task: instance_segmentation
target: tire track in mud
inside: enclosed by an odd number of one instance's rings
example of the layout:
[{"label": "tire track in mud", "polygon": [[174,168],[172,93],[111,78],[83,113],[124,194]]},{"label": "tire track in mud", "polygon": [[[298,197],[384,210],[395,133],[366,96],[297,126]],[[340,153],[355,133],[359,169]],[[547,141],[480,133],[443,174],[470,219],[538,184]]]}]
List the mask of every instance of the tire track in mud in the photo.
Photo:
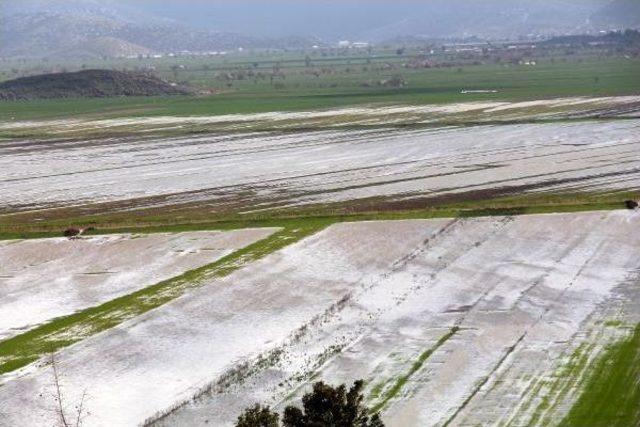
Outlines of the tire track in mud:
[{"label": "tire track in mud", "polygon": [[507,348],[503,356],[498,361],[489,374],[480,380],[478,384],[471,393],[456,410],[451,417],[446,420],[442,427],[448,427],[455,419],[467,406],[477,394],[487,383],[507,359],[515,350],[518,345],[523,341],[526,335],[526,331],[517,339],[513,346]]},{"label": "tire track in mud", "polygon": [[[359,306],[358,301],[366,299],[367,295],[392,275],[401,271],[431,248],[438,245],[440,240],[449,237],[451,233],[462,232],[467,224],[477,220],[462,218],[453,219],[424,240],[417,248],[393,262],[387,271],[372,279],[370,284],[363,284],[364,279],[360,280],[361,285],[356,291],[345,294],[338,301],[293,332],[283,344],[231,368],[213,383],[202,388],[189,400],[178,403],[157,416],[146,421],[144,425],[171,425],[170,418],[188,404],[201,404],[214,396],[224,394],[232,390],[237,394],[254,384],[264,385],[271,382],[269,394],[273,396],[285,394],[283,388],[295,389],[294,394],[316,373],[320,371],[342,352],[348,349],[368,333],[382,314],[405,301],[411,294],[419,290],[427,283],[435,280],[438,274],[470,250],[477,249],[514,220],[510,217],[501,217],[491,222],[493,226],[481,240],[471,242],[462,250],[457,250],[451,259],[442,261],[426,279],[425,284],[411,287],[408,291],[390,301],[384,309],[371,312]],[[296,360],[295,353],[306,356],[299,371],[286,371],[287,360]],[[286,375],[276,380],[261,378],[265,373],[279,364]],[[340,317],[346,309],[354,311],[355,322],[343,326]],[[306,349],[310,343],[316,343],[320,349],[313,354],[307,356]],[[285,396],[274,401],[275,405],[281,404],[289,398]],[[468,313],[462,313],[462,318],[455,323],[459,325]],[[453,336],[457,331],[457,326],[454,327]],[[275,382],[279,382],[278,386],[272,387]],[[299,350],[295,347],[306,347]]]},{"label": "tire track in mud", "polygon": [[[425,352],[426,357],[419,357],[420,366],[416,368],[416,362],[412,365],[407,373],[402,376],[404,384],[400,387],[396,386],[392,387],[390,391],[383,396],[376,405],[376,410],[384,410],[387,406],[400,391],[408,385],[406,383],[409,378],[422,369],[422,365],[429,360],[432,355],[459,332],[466,329],[463,324],[471,312],[485,297],[494,288],[489,288],[478,297],[472,304],[461,307],[448,309],[443,313],[460,313],[459,317],[453,320],[453,325],[447,333],[438,339],[435,346]],[[492,222],[493,228],[483,238],[472,243],[458,251],[456,256],[439,264],[422,285],[416,285],[411,287],[409,291],[399,297],[395,297],[395,305],[399,305],[408,299],[411,293],[414,293],[422,289],[427,283],[436,281],[439,273],[445,270],[458,259],[468,254],[469,251],[479,248],[493,237],[501,232],[506,226],[514,221],[514,217],[501,217]],[[455,221],[450,224],[450,230],[458,227],[462,228],[470,222],[477,222],[473,220]],[[424,252],[429,248],[425,246],[416,250],[410,258],[415,259],[420,253]],[[407,266],[406,262],[402,267]],[[385,395],[392,392],[392,395]]]},{"label": "tire track in mud", "polygon": [[[249,191],[253,192],[270,191],[271,195],[261,194],[265,206],[257,211],[266,211],[299,205],[307,205],[322,201],[322,196],[367,188],[380,188],[390,185],[470,173],[505,166],[499,165],[486,165],[480,168],[473,168],[460,171],[426,175],[325,189],[313,190],[295,190],[288,188],[277,190],[271,187],[277,183],[287,184],[291,178],[282,178],[264,181],[256,181],[184,192],[153,196],[147,198],[127,200],[128,210],[135,210],[165,206],[175,206],[186,203],[204,204],[216,202],[214,194],[222,191],[222,195],[228,197],[236,197],[238,193]],[[455,187],[445,187],[434,190],[425,195],[426,199],[433,199],[462,192],[468,192],[485,187],[489,190],[501,191],[510,194],[519,191],[530,191],[549,189],[571,189],[578,185],[589,186],[589,182],[607,179],[609,183],[630,181],[631,185],[640,173],[638,168],[621,171],[591,174],[577,177],[561,178],[554,178],[526,184],[516,185],[514,182],[549,177],[570,173],[584,172],[590,169],[600,169],[608,165],[601,165],[542,174],[522,176]],[[49,203],[45,205],[10,205],[0,211],[0,213],[6,214],[35,209],[56,209],[56,205]],[[256,212],[255,207],[260,204],[258,196],[247,196],[246,205],[241,205],[236,211],[242,213]],[[616,162],[616,166],[626,163],[635,164],[635,160],[631,159],[624,162]],[[293,180],[314,177],[314,175],[296,176]],[[602,184],[593,184],[594,189],[602,189]],[[357,199],[345,199],[351,203],[359,203]],[[246,210],[242,206],[251,206],[252,210]],[[287,193],[276,197],[275,192]],[[637,186],[629,185],[625,187],[631,189]],[[392,196],[400,193],[387,193]],[[335,175],[331,171],[328,175]]]},{"label": "tire track in mud", "polygon": [[[586,332],[587,336],[583,338],[585,345],[593,348],[584,356],[585,362],[571,377],[549,401],[548,394],[544,397],[545,402],[539,404],[535,411],[530,414],[531,418],[527,421],[532,425],[549,425],[553,418],[557,418],[560,405],[575,402],[579,394],[581,386],[589,375],[588,371],[594,361],[598,359],[605,350],[607,346],[622,338],[617,334],[606,336],[607,321],[612,320],[604,315],[606,311],[617,305],[622,313],[622,307],[629,305],[627,301],[610,298],[598,306],[582,324],[593,324],[590,330]],[[623,287],[627,284],[632,283],[637,286],[640,282],[640,270],[632,271],[619,287]],[[578,328],[570,338],[568,343],[574,343],[585,333],[584,328]],[[564,354],[572,349],[569,345]],[[595,338],[589,338],[589,334],[594,334]],[[549,394],[556,390],[552,388]],[[561,417],[565,415],[560,413]]]},{"label": "tire track in mud", "polygon": [[[387,196],[402,195],[418,186],[410,183],[441,177],[443,172],[464,177],[465,171],[450,173],[449,169],[465,168],[467,173],[498,166],[513,166],[504,172],[489,173],[480,184],[445,187],[447,183],[439,183],[432,189],[437,195],[462,191],[480,186],[491,187],[513,184],[523,180],[546,187],[572,184],[554,175],[566,174],[583,182],[608,176],[597,174],[606,170],[593,170],[594,174],[583,176],[586,167],[562,170],[566,165],[559,166],[556,173],[520,177],[519,161],[535,167],[540,163],[566,157],[588,162],[587,167],[620,168],[620,150],[627,152],[639,143],[623,135],[638,127],[633,124],[588,124],[552,125],[539,124],[534,127],[550,134],[556,128],[560,133],[560,140],[550,142],[540,138],[528,138],[523,129],[488,125],[467,129],[449,129],[428,132],[424,131],[363,132],[347,131],[329,133],[299,132],[284,135],[276,134],[262,140],[263,134],[236,135],[212,142],[201,137],[192,142],[190,138],[142,140],[142,148],[136,146],[135,141],[110,143],[100,152],[96,142],[93,159],[91,150],[71,150],[79,159],[92,158],[96,163],[86,171],[74,170],[66,163],[59,163],[58,173],[38,168],[26,168],[41,176],[23,173],[31,158],[27,155],[23,168],[14,167],[7,161],[8,171],[0,182],[14,185],[17,189],[8,193],[3,213],[18,212],[33,208],[50,209],[70,204],[83,205],[128,200],[127,205],[137,209],[145,208],[152,196],[158,206],[186,203],[218,203],[214,193],[225,192],[230,196],[242,191],[264,192],[262,199],[276,201],[265,209],[339,200],[353,201],[368,195]],[[215,160],[235,156],[240,160],[252,161],[262,153],[273,153],[273,160],[296,165],[300,162],[316,162],[309,168],[288,167],[272,171],[255,170],[250,174],[240,173],[223,182],[212,179],[201,163],[217,164]],[[119,171],[130,171],[129,175],[143,168],[149,168],[151,173],[179,176],[180,162],[187,168],[193,167],[184,187],[170,185],[159,187],[143,180],[132,186],[130,191],[115,192],[104,184]],[[438,145],[448,132],[468,140],[470,133],[479,132],[480,139],[511,138],[515,144],[475,147],[463,142],[458,152],[443,150]],[[343,143],[344,147],[329,151],[328,160],[321,165],[314,159],[303,154],[304,147],[329,147]],[[42,186],[52,181],[66,181],[67,175],[71,191],[62,189],[61,182],[53,182],[55,198],[27,187],[42,179]],[[409,149],[408,154],[390,152],[386,155],[382,144],[395,142]],[[583,127],[598,134],[595,141],[584,140],[578,136]],[[369,162],[359,161],[359,156],[369,145],[372,150]],[[127,183],[137,183],[132,177],[115,180],[125,188]],[[250,198],[237,213],[256,205]],[[422,141],[436,143],[433,149],[421,147]],[[604,131],[612,128],[616,135],[608,138]],[[82,177],[91,181],[91,188],[80,182]],[[5,157],[18,160],[22,154],[9,154]],[[153,150],[160,151],[161,156],[146,155]],[[273,186],[285,191],[286,195],[275,193]],[[114,161],[100,163],[101,155]],[[627,176],[638,174],[630,167]],[[581,142],[572,145],[570,150],[566,142]],[[49,153],[53,161],[59,154]],[[507,180],[493,180],[501,177],[511,177]],[[404,142],[405,135],[409,135],[410,142]]]},{"label": "tire track in mud", "polygon": [[[472,305],[465,306],[463,310],[449,310],[450,313],[459,312],[466,313],[461,318],[456,321],[456,325],[462,330],[469,329],[473,329],[473,325],[466,328],[464,323],[466,319],[472,312],[486,297],[494,288],[488,288]],[[500,357],[498,366],[493,368],[491,372],[496,372],[507,359],[509,355],[517,349],[519,343],[527,337],[528,329],[524,333],[519,336],[515,344],[511,344],[507,349],[507,353]],[[580,277],[584,269],[589,265],[590,261],[597,254],[597,248],[592,254],[589,260],[586,261],[582,267],[569,281],[568,285],[563,289],[562,293],[559,293],[554,300],[554,302],[560,299],[574,283],[577,277]],[[571,253],[572,247],[568,247],[556,258],[556,263],[561,262],[565,257]],[[488,382],[491,378],[492,373],[490,376],[484,378],[480,386],[476,390],[474,394],[482,390],[482,386]],[[534,287],[543,282],[541,279],[535,281],[534,286],[530,286],[523,294],[530,292]],[[553,308],[553,302],[540,316],[539,321]],[[578,241],[574,242],[574,246],[578,246],[585,239],[581,237]],[[471,396],[465,401],[465,405],[472,400],[473,396]],[[517,305],[522,299],[522,295],[518,300]],[[461,408],[458,412],[463,410]]]},{"label": "tire track in mud", "polygon": [[[588,376],[587,370],[607,346],[618,341],[625,336],[619,325],[640,323],[639,287],[640,281],[640,271],[636,270],[613,290],[613,296],[597,307],[566,342],[565,348],[559,352],[557,357],[558,363],[548,366],[537,378],[530,381],[520,395],[520,400],[514,411],[504,420],[500,422],[500,427],[531,425],[548,425],[563,414],[558,415],[557,411],[567,409],[566,404],[577,398],[581,384]],[[504,382],[503,378],[509,372],[504,372],[499,381]],[[531,408],[540,397],[542,397],[535,408]],[[549,404],[549,396],[555,399]]]},{"label": "tire track in mud", "polygon": [[[266,368],[281,361],[287,350],[300,343],[310,333],[313,328],[330,322],[334,316],[344,309],[353,299],[353,293],[347,293],[323,312],[314,317],[307,323],[297,329],[285,340],[284,344],[258,356],[252,360],[246,361],[230,369],[221,375],[215,382],[205,386],[198,391],[187,401],[180,402],[153,418],[146,420],[142,425],[154,425],[161,422],[185,405],[191,402],[196,402],[209,396],[223,393],[231,387],[237,387],[246,382],[250,377],[259,375],[262,368]],[[418,256],[430,242],[442,235],[449,229],[463,220],[454,219],[423,241],[419,247],[411,253],[393,262],[391,269],[396,271]],[[342,349],[346,346],[337,344]],[[388,273],[382,276],[387,277]]]},{"label": "tire track in mud", "polygon": [[[553,186],[563,185],[573,183],[577,183],[602,178],[606,178],[622,176],[632,174],[640,174],[640,168],[635,168],[629,170],[595,174],[577,177],[553,179],[531,184],[526,184],[519,187],[521,188],[538,189]],[[485,182],[478,184],[472,184],[464,186],[444,188],[433,192],[435,194],[462,190],[466,190],[496,184],[507,184],[511,182],[525,180],[533,178],[537,178],[548,177],[573,172],[582,172],[591,169],[598,169],[602,166],[589,167],[555,172],[551,173],[539,174],[523,176],[515,178],[502,179]]]},{"label": "tire track in mud", "polygon": [[[556,308],[558,303],[570,289],[595,257],[597,256],[603,244],[602,240],[596,247],[592,249],[590,255],[566,284],[553,299],[548,301],[543,311],[534,322],[529,324],[515,342],[505,350],[504,354],[497,362],[491,370],[489,374],[482,378],[478,384],[471,393],[445,422],[442,427],[450,426],[456,419],[482,391],[485,386],[490,383],[496,383],[508,372],[509,366],[501,373],[497,379],[493,377],[503,366],[509,357],[515,353],[519,345],[523,343],[531,330],[543,322],[549,313]],[[554,269],[549,268],[545,274],[535,281],[521,293],[515,304],[517,306],[535,289],[544,283]],[[571,246],[567,246],[563,252],[554,260],[554,265],[560,264],[577,247],[587,238],[581,235],[581,238]],[[572,339],[581,332],[577,330],[572,337]],[[468,417],[466,414],[462,421],[463,424]],[[478,302],[486,297],[485,293]],[[491,389],[486,392],[491,392]]]},{"label": "tire track in mud", "polygon": [[[212,146],[220,144],[228,145],[230,147],[213,151],[194,152],[188,157],[181,157],[173,160],[139,162],[116,167],[90,169],[66,173],[41,175],[4,180],[0,180],[0,182],[15,181],[64,176],[87,173],[135,168],[197,160],[206,160],[244,155],[248,154],[283,151],[296,149],[347,143],[354,144],[361,140],[369,141],[370,136],[386,136],[379,132],[355,132],[349,133],[348,138],[342,133],[336,133],[330,132],[327,138],[309,138],[303,142],[292,142],[286,137],[291,135],[270,134],[250,134],[245,134],[222,137],[214,134],[207,138],[137,139],[122,140],[109,138],[97,140],[89,144],[82,142],[69,141],[70,147],[61,147],[54,145],[46,144],[46,149],[37,151],[54,151],[61,150],[68,151],[86,147],[99,149],[103,149],[101,144],[105,142],[123,146],[122,149],[116,150],[116,154],[143,153],[165,149],[174,150],[182,149],[186,146],[195,146],[205,143]],[[232,145],[236,143],[252,143],[254,142],[260,146],[247,148],[241,147],[237,148]],[[0,155],[5,154],[15,155],[20,157],[25,154],[22,149],[18,154],[10,153],[3,153],[7,146],[0,146]],[[315,132],[303,132],[302,136],[313,137],[317,136]],[[91,153],[85,153],[82,157],[91,157]],[[280,144],[267,144],[274,140]],[[138,144],[145,144],[141,149]]]},{"label": "tire track in mud", "polygon": [[[21,182],[41,179],[88,174],[99,172],[104,172],[122,170],[128,170],[147,167],[203,160],[209,160],[229,157],[240,156],[244,154],[257,154],[267,152],[274,152],[288,150],[291,147],[270,147],[261,149],[247,149],[241,150],[235,149],[221,150],[216,152],[195,154],[190,157],[183,157],[176,159],[130,164],[118,166],[83,170],[63,173],[12,178],[0,180],[0,182]],[[296,148],[305,148],[326,145],[325,141],[320,142],[296,145]],[[121,150],[121,153],[126,153],[127,150]],[[172,146],[172,148],[177,148],[177,146]]]}]

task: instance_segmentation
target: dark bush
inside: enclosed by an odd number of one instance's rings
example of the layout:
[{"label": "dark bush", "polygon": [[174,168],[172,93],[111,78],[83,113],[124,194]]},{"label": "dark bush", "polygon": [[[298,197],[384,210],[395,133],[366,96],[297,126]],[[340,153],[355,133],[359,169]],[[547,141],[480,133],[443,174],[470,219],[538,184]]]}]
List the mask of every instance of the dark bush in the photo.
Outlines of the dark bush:
[{"label": "dark bush", "polygon": [[263,407],[258,404],[250,408],[247,408],[238,418],[236,425],[236,427],[279,427],[279,415],[271,411],[269,407]]},{"label": "dark bush", "polygon": [[[302,399],[303,409],[293,406],[289,406],[284,410],[282,427],[385,427],[378,414],[369,415],[369,410],[364,404],[364,397],[362,393],[364,384],[361,380],[355,382],[348,392],[344,384],[335,388],[322,382],[315,383],[312,392],[305,394]],[[258,405],[245,411],[239,418],[236,427],[250,427],[277,426],[278,415],[270,412],[269,408],[263,408]],[[273,424],[265,424],[258,415],[262,415],[265,410],[264,416]]]}]

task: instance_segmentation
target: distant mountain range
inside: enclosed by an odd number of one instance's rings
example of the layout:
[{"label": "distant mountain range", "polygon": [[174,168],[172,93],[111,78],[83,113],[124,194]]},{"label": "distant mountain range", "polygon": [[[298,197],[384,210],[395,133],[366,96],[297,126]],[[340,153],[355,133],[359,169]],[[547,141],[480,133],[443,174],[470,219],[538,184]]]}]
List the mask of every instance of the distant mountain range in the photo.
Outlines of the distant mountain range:
[{"label": "distant mountain range", "polygon": [[620,28],[625,28],[636,29],[640,28],[640,0],[616,0],[601,8],[591,18],[594,25],[599,27]]},{"label": "distant mountain range", "polygon": [[521,37],[544,36],[544,37],[633,28],[640,28],[640,0],[614,0],[610,1],[592,0],[533,0],[527,1],[513,0],[509,2],[498,0],[484,0],[472,2],[467,0],[432,0],[428,2],[431,9],[424,13],[416,13],[391,23],[362,32],[360,37],[369,41],[377,42],[405,36],[420,36],[428,38],[457,37],[455,38],[476,37],[487,39],[513,39]]},{"label": "distant mountain range", "polygon": [[344,0],[337,2],[302,0],[272,0],[268,2],[255,0],[238,0],[234,2],[177,1],[125,0],[3,0],[0,4],[0,57],[67,57],[86,58],[143,55],[184,51],[199,52],[221,51],[241,48],[298,48],[327,43],[334,43],[341,38],[378,43],[406,36],[438,38],[449,37],[512,38],[534,35],[559,35],[627,28],[640,28],[640,0],[428,0],[421,2],[408,0],[382,1]]},{"label": "distant mountain range", "polygon": [[316,38],[299,36],[276,38],[256,37],[230,32],[216,31],[194,27],[182,22],[154,15],[117,1],[77,0],[19,0],[0,3],[1,22],[0,29],[0,56],[17,57],[91,58],[147,55],[165,53],[226,51],[231,49],[246,48],[309,47],[321,42]]}]

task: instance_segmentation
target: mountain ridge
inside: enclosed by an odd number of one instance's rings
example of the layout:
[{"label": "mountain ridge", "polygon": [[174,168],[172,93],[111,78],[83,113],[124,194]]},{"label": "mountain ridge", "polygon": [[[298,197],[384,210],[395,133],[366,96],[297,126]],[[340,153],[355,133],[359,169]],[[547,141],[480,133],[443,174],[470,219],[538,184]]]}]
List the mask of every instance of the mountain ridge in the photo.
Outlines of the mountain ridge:
[{"label": "mountain ridge", "polygon": [[[255,34],[234,31],[232,15],[226,27],[213,23],[206,28],[168,16],[159,15],[149,8],[150,2],[127,2],[115,0],[5,0],[0,6],[3,23],[0,27],[0,56],[29,58],[60,57],[90,58],[145,55],[160,53],[228,51],[240,48],[309,48],[314,45],[330,45],[345,37],[354,40],[378,43],[410,36],[441,39],[476,37],[487,39],[506,39],[522,37],[547,37],[596,32],[605,30],[640,27],[640,0],[583,0],[578,3],[566,0],[485,0],[478,2],[463,0],[435,0],[417,4],[399,0],[395,8],[384,2],[367,3],[367,9],[359,14],[356,7],[365,3],[349,0],[344,7],[350,14],[341,17],[339,9],[321,9],[321,3],[310,2],[307,13],[318,12],[318,17],[305,16],[301,23],[282,12],[288,0],[275,1],[268,14],[256,21],[262,10],[256,2],[251,16],[247,15],[248,22],[259,22],[251,28]],[[281,35],[258,35],[264,25],[280,29]],[[165,14],[186,9],[170,0]],[[201,1],[189,4],[193,14],[206,9]],[[324,26],[334,28],[333,35],[324,35],[318,30]],[[332,16],[333,23],[322,20]],[[223,21],[224,15],[213,21]],[[250,0],[238,0],[243,4]],[[319,34],[312,37],[304,34]]]}]

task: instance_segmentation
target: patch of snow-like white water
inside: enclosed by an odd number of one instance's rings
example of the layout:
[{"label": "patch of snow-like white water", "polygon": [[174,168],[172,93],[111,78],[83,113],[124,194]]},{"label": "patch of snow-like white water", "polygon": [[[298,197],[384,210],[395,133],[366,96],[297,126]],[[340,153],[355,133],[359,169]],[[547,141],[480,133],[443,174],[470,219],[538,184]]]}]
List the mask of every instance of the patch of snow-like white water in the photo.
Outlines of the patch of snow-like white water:
[{"label": "patch of snow-like white water", "polygon": [[52,144],[30,143],[0,146],[0,209],[6,212],[160,196],[167,199],[153,200],[154,205],[211,200],[252,192],[261,195],[261,199],[248,204],[246,211],[256,209],[257,204],[274,200],[290,205],[306,203],[341,201],[372,196],[400,196],[423,193],[440,194],[514,186],[531,186],[596,185],[607,177],[606,188],[640,188],[639,123],[635,120],[622,121],[559,123],[439,128],[427,130],[388,130],[299,132],[294,134],[256,133],[134,140],[77,141]]},{"label": "patch of snow-like white water", "polygon": [[19,334],[47,321],[98,305],[213,262],[240,248],[270,235],[275,229],[248,229],[226,232],[191,232],[174,234],[124,235],[109,235],[70,240],[65,238],[38,239],[18,241],[0,241],[0,340]]},{"label": "patch of snow-like white water", "polygon": [[[365,117],[378,117],[383,123],[385,118],[391,118],[396,115],[416,114],[423,116],[435,115],[436,117],[472,112],[480,114],[493,114],[509,110],[522,110],[525,118],[527,108],[547,109],[552,110],[561,107],[574,107],[591,104],[595,106],[609,106],[613,107],[640,102],[640,97],[634,96],[588,98],[587,97],[563,98],[518,102],[492,101],[480,101],[448,104],[369,106],[295,112],[276,112],[241,114],[231,114],[211,116],[167,116],[126,118],[93,120],[71,119],[32,121],[20,121],[0,122],[0,130],[46,129],[54,134],[59,131],[118,128],[125,127],[145,127],[149,128],[188,125],[201,125],[249,123],[278,123],[296,122],[299,127],[306,121],[332,118],[343,124],[354,123]],[[422,117],[422,122],[429,117]],[[536,115],[541,111],[535,111]]]},{"label": "patch of snow-like white water", "polygon": [[[571,214],[339,224],[269,256],[221,280],[217,280],[162,307],[56,354],[66,399],[71,404],[87,392],[85,425],[134,425],[169,411],[157,424],[176,426],[204,425],[231,426],[242,409],[258,401],[282,408],[293,389],[293,403],[316,377],[336,384],[365,378],[370,404],[379,403],[402,376],[408,375],[406,383],[385,403],[383,417],[389,426],[429,426],[451,421],[453,425],[483,425],[509,419],[522,410],[518,397],[527,394],[528,378],[551,377],[562,362],[564,353],[573,349],[603,314],[603,307],[612,305],[608,313],[621,312],[617,305],[625,303],[620,293],[640,267],[639,213],[622,211]],[[52,424],[55,414],[50,409],[51,373],[48,367],[35,367],[0,386],[0,414],[12,425]],[[568,393],[553,415],[561,418],[576,393]],[[639,318],[637,303],[622,310]],[[437,342],[456,326],[460,329],[441,344]],[[431,348],[432,352],[415,371],[415,363]],[[517,422],[527,424],[526,412]],[[379,396],[369,395],[375,386]]]}]

